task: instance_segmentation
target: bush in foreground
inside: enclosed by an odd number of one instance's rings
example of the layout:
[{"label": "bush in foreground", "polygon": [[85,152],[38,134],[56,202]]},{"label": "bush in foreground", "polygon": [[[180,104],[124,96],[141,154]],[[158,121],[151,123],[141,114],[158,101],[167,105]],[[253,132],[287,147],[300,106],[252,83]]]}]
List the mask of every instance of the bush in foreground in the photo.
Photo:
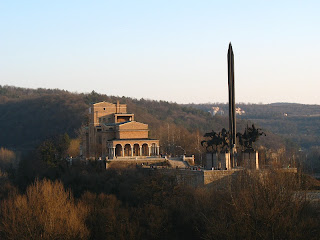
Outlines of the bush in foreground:
[{"label": "bush in foreground", "polygon": [[27,188],[26,194],[22,195],[14,195],[3,201],[1,207],[1,218],[0,231],[2,239],[85,239],[88,237],[89,233],[85,225],[85,220],[87,212],[86,208],[79,204],[76,205],[70,192],[65,190],[61,182],[56,181],[52,182],[48,180],[41,181],[37,181]]}]

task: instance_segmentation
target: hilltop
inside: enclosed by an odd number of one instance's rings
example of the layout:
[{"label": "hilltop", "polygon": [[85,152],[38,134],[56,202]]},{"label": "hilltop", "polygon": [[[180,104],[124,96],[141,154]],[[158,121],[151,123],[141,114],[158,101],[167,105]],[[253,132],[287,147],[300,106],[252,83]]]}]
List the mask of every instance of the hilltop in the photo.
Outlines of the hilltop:
[{"label": "hilltop", "polygon": [[139,100],[130,98],[110,96],[99,94],[93,91],[90,93],[84,94],[72,93],[67,91],[55,89],[30,89],[7,86],[0,86],[0,145],[12,149],[31,149],[45,139],[58,134],[68,133],[72,137],[76,137],[83,126],[87,121],[87,110],[90,103],[102,101],[113,102],[119,101],[128,105],[128,111],[136,114],[136,120],[149,124],[151,131],[150,135],[161,139],[168,144],[182,144],[181,141],[187,139],[195,129],[199,130],[199,137],[203,136],[203,132],[213,129],[217,131],[226,126],[226,118],[212,119],[209,113],[197,109],[163,101],[156,101],[141,99]]},{"label": "hilltop", "polygon": [[[240,103],[235,105],[242,110],[241,115],[237,115],[237,118],[242,120],[254,122],[264,129],[271,131],[295,143],[299,146],[305,149],[308,149],[319,146],[320,140],[320,105],[311,105],[292,103],[253,104],[248,104]],[[212,111],[212,107],[219,107],[218,115],[228,117],[228,104],[214,103],[209,103],[207,104],[189,104],[185,106],[203,110],[207,112]]]},{"label": "hilltop", "polygon": [[[227,104],[193,104],[185,105],[164,101],[158,101],[111,96],[100,94],[93,91],[89,93],[74,93],[57,89],[31,89],[8,86],[0,86],[0,146],[15,150],[31,150],[44,140],[59,134],[67,133],[70,137],[75,138],[79,135],[83,126],[87,123],[87,110],[90,103],[102,101],[113,102],[119,101],[128,105],[128,111],[135,114],[136,120],[149,124],[150,136],[160,139],[161,146],[176,154],[182,154],[181,150],[174,148],[181,145],[189,154],[199,154],[205,151],[200,145],[204,133],[212,130],[219,131],[223,128],[228,128]],[[246,125],[252,122],[261,127],[267,133],[267,137],[260,138],[259,144],[271,149],[278,149],[282,147],[302,147],[310,148],[318,145],[320,133],[319,129],[320,117],[314,115],[320,113],[320,107],[316,105],[282,104],[276,104],[263,105],[259,104],[236,104],[247,113],[238,117],[237,124],[237,131],[243,131]],[[208,111],[213,106],[218,106],[224,110],[224,114],[212,116]],[[286,118],[282,113],[287,113]]]}]

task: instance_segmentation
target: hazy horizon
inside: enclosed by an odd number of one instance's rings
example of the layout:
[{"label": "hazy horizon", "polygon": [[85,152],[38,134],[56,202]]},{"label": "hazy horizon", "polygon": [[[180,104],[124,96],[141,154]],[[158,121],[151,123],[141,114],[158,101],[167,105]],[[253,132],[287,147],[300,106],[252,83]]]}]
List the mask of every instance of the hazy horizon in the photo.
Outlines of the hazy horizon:
[{"label": "hazy horizon", "polygon": [[235,58],[235,95],[237,103],[261,103],[266,104],[282,102],[320,105],[318,64],[320,53],[320,32],[315,30],[319,28],[320,22],[319,8],[320,1],[270,1],[266,2],[248,1],[231,1],[227,3],[215,1],[178,1],[93,1],[56,1],[52,2],[34,1],[8,1],[0,4],[0,26],[2,33],[0,48],[0,85],[12,85],[16,87],[62,89],[72,92],[89,92],[93,90],[102,94],[176,102],[180,104],[218,102],[226,103],[228,99],[227,80],[227,57],[228,43],[232,42]]},{"label": "hazy horizon", "polygon": [[[202,105],[209,104],[228,104],[228,102],[201,102],[197,103],[191,102],[183,103],[162,99],[156,100],[156,99],[140,97],[142,98],[135,97],[125,96],[114,95],[110,94],[110,95],[104,93],[98,92],[94,90],[87,92],[72,91],[64,89],[54,88],[43,88],[39,87],[41,88],[25,88],[28,89],[36,90],[38,89],[53,90],[66,91],[73,94],[89,94],[93,91],[97,93],[102,95],[104,94],[110,97],[115,97],[120,98],[125,97],[134,99],[139,100],[143,99],[151,101],[162,101],[184,105],[197,104],[199,105],[204,104]],[[319,105],[320,107],[320,104],[307,104],[296,102],[276,102],[264,103],[260,102],[256,103],[250,102],[236,102],[236,106],[238,104],[255,104],[259,105],[278,104],[293,104],[312,105]],[[5,87],[24,88],[26,87],[7,85],[0,85],[0,86]]]}]

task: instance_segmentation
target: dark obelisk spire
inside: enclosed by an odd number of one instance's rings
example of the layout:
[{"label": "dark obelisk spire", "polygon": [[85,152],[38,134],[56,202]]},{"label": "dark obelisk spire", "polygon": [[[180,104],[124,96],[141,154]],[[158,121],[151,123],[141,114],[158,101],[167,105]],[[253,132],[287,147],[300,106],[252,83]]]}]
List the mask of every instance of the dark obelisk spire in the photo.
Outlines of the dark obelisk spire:
[{"label": "dark obelisk spire", "polygon": [[235,103],[235,99],[234,72],[234,56],[232,46],[230,41],[229,45],[228,54],[228,79],[229,99],[229,122],[230,142],[230,148],[231,166],[235,168],[235,162],[236,142],[236,122]]}]

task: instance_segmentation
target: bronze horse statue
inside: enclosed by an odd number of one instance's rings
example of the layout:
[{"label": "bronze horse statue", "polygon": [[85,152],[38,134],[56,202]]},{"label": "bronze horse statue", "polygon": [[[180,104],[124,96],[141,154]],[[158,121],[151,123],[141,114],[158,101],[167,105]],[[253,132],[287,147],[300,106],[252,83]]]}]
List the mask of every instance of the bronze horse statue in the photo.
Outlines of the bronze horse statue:
[{"label": "bronze horse statue", "polygon": [[204,134],[204,137],[210,138],[209,140],[205,140],[201,142],[202,147],[203,146],[206,146],[207,151],[218,152],[224,151],[228,151],[229,139],[229,133],[224,127],[221,132],[217,133],[213,130],[211,132],[207,133]]},{"label": "bronze horse statue", "polygon": [[244,149],[244,151],[253,151],[253,143],[257,141],[259,137],[263,135],[266,136],[266,134],[260,130],[263,130],[260,128],[256,128],[253,123],[251,128],[247,124],[247,126],[243,134],[239,133],[236,134],[239,140],[239,145],[241,145]]}]

